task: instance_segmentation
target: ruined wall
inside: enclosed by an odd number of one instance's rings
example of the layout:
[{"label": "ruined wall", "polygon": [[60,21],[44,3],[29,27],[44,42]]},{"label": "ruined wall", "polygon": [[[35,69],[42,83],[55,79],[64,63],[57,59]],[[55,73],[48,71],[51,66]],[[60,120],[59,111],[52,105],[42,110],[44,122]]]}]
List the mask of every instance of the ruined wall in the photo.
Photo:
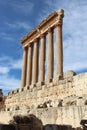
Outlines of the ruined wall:
[{"label": "ruined wall", "polygon": [[5,116],[6,113],[8,117],[6,121],[8,121],[11,117],[12,116],[16,114],[28,114],[32,113],[34,114],[41,119],[44,124],[52,123],[53,124],[64,124],[71,125],[75,127],[79,126],[80,124],[81,119],[87,119],[87,77],[87,73],[83,73],[78,75],[75,75],[75,73],[71,71],[70,71],[65,74],[63,79],[59,79],[57,78],[53,79],[53,82],[49,82],[47,81],[42,85],[38,83],[34,86],[27,87],[15,90],[9,93],[8,94],[5,98],[5,104],[4,102],[5,108],[0,114],[0,116]]},{"label": "ruined wall", "polygon": [[[16,107],[20,106],[20,107],[24,105],[30,108],[38,108],[44,105],[48,107],[53,106],[51,107],[63,106],[70,105],[69,102],[69,101],[72,102],[71,105],[73,104],[76,105],[82,105],[87,104],[86,98],[87,94],[87,73],[83,73],[79,75],[73,76],[73,72],[68,72],[64,75],[64,79],[59,80],[58,78],[53,79],[53,82],[50,82],[50,83],[47,81],[42,85],[38,83],[34,86],[32,85],[28,87],[18,89],[13,91],[9,93],[8,94],[5,98],[5,105],[7,109],[14,107],[15,110],[16,108]],[[83,101],[83,104],[80,104],[81,101]]]},{"label": "ruined wall", "polygon": [[[35,113],[38,117],[38,118],[42,119],[43,124],[58,124],[71,125],[73,127],[80,127],[80,121],[83,119],[87,119],[87,106],[66,106],[64,107],[57,107],[45,109],[37,109],[39,110],[35,111]],[[34,114],[34,111],[33,112]]]},{"label": "ruined wall", "polygon": [[0,112],[0,117],[3,117],[1,118],[0,118],[0,122],[4,123],[8,123],[9,121],[10,120],[11,120],[14,115],[21,114],[25,115],[33,113],[35,115],[43,122],[43,125],[50,124],[65,125],[70,125],[75,128],[77,127],[81,127],[80,122],[83,119],[87,119],[87,106],[68,106],[64,107],[57,107],[51,108],[53,107],[49,108],[33,109],[30,111],[26,111],[25,109],[25,112],[20,110],[12,111],[6,111],[8,112],[4,111]]}]

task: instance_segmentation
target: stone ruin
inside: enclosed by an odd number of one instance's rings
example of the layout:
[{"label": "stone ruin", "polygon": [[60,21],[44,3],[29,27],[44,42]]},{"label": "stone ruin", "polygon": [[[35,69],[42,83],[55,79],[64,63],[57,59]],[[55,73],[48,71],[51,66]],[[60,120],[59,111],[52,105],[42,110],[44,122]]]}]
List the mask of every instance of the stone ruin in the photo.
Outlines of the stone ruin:
[{"label": "stone ruin", "polygon": [[35,115],[31,114],[29,115],[19,115],[13,116],[13,119],[8,122],[10,123],[8,124],[13,125],[20,130],[24,130],[26,129],[29,130],[27,129],[32,130],[42,130],[43,129],[43,125],[41,121],[41,120],[38,119]]},{"label": "stone ruin", "polygon": [[[14,117],[10,120],[8,125],[4,124],[6,125],[2,124],[0,126],[0,130],[82,130],[82,128],[78,127],[79,128],[72,128],[72,126],[68,125],[64,125],[50,124],[43,125],[42,121],[35,116],[36,115],[31,114],[29,115],[20,115],[12,116]],[[83,125],[87,123],[86,122],[84,119],[82,122],[81,120],[81,123],[84,127],[83,128],[85,127],[86,129],[87,126]]]},{"label": "stone ruin", "polygon": [[[46,127],[43,127],[47,130],[46,128],[47,128],[46,124],[50,124],[49,128],[50,127],[53,127],[52,123],[55,126],[59,124],[61,125],[65,125],[75,127],[73,128],[81,127],[80,122],[82,120],[87,119],[87,73],[82,73],[78,75],[73,71],[69,71],[64,74],[63,71],[63,49],[62,30],[64,13],[65,12],[61,9],[57,11],[52,13],[44,20],[33,30],[24,37],[21,41],[21,43],[23,47],[23,63],[21,81],[21,85],[18,89],[10,91],[7,95],[3,96],[1,90],[0,93],[0,118],[0,122],[6,124],[11,120],[14,115],[21,115],[19,114],[26,115],[32,114],[34,115],[40,119]],[[56,74],[54,77],[54,53],[56,56]],[[54,40],[54,31],[55,29],[56,41],[54,41]],[[47,68],[47,72],[46,69],[46,61],[48,65]],[[46,60],[46,55],[48,58],[48,60]],[[47,44],[48,46],[48,52],[47,49]],[[47,73],[47,79],[46,76],[46,71]],[[53,49],[56,48],[56,50]]]}]

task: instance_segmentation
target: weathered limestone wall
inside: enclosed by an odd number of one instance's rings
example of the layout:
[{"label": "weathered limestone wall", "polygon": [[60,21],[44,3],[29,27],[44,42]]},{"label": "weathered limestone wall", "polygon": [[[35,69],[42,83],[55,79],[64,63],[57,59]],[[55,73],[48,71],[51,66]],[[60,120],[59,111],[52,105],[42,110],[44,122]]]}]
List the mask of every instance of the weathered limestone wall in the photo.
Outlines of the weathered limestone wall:
[{"label": "weathered limestone wall", "polygon": [[0,122],[4,123],[8,123],[10,119],[11,120],[13,116],[14,115],[21,114],[25,115],[24,114],[26,115],[32,113],[38,117],[43,123],[43,125],[50,124],[56,124],[67,125],[71,125],[71,126],[76,128],[77,127],[81,127],[80,122],[83,119],[87,119],[87,106],[68,106],[64,107],[58,107],[60,108],[56,107],[52,108],[33,109],[30,111],[26,111],[25,109],[25,112],[21,110],[11,111],[9,111],[5,112],[7,111],[0,112],[0,117],[3,117],[1,118],[0,118]]},{"label": "weathered limestone wall", "polygon": [[[49,83],[47,80],[43,85],[42,85],[38,83],[36,85],[23,88],[15,90],[9,93],[8,94],[5,98],[5,102],[4,104],[5,108],[0,112],[0,117],[4,117],[1,119],[0,118],[0,122],[5,120],[7,123],[11,117],[12,116],[16,114],[28,114],[32,113],[34,114],[41,119],[44,124],[49,124],[47,123],[54,124],[62,124],[71,125],[75,127],[79,126],[80,124],[81,119],[87,119],[87,73],[83,73],[78,75],[75,75],[75,73],[71,71],[69,71],[65,74],[63,79],[60,79],[56,78],[52,80],[54,81]],[[5,118],[6,115],[6,120]]]},{"label": "weathered limestone wall", "polygon": [[57,124],[72,125],[74,127],[80,127],[80,121],[83,119],[87,119],[87,106],[65,106],[67,107],[62,107],[56,108],[58,107],[53,108],[37,110],[37,113],[34,114],[37,114],[38,118],[42,119],[43,124],[48,124],[46,123],[51,124]]},{"label": "weathered limestone wall", "polygon": [[[82,100],[84,100],[84,103],[87,104],[86,102],[87,90],[87,73],[83,73],[79,75],[73,76],[73,72],[67,72],[64,77],[64,79],[60,80],[57,78],[53,79],[53,82],[50,83],[49,84],[47,80],[44,85],[42,85],[38,83],[34,86],[31,85],[31,86],[23,88],[18,89],[9,93],[8,94],[5,98],[5,105],[7,109],[14,107],[15,110],[17,106],[21,106],[24,105],[30,108],[37,108],[43,106],[45,103],[49,108],[49,104],[53,105],[52,106],[52,107],[56,107],[61,104],[61,106],[66,106],[65,102],[70,102],[67,100],[73,101],[71,100],[75,100],[76,105],[81,105],[80,102]],[[61,103],[62,100],[62,105]],[[70,76],[71,74],[71,78]]]}]

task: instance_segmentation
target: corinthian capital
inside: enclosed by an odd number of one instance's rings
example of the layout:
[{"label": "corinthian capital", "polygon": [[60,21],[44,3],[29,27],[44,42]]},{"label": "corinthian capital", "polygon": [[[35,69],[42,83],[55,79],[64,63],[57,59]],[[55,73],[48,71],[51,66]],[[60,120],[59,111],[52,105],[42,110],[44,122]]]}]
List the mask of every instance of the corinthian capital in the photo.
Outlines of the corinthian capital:
[{"label": "corinthian capital", "polygon": [[58,15],[58,19],[57,17],[58,20],[57,23],[60,24],[62,24],[64,15],[64,11],[65,10],[61,9],[57,11]]}]

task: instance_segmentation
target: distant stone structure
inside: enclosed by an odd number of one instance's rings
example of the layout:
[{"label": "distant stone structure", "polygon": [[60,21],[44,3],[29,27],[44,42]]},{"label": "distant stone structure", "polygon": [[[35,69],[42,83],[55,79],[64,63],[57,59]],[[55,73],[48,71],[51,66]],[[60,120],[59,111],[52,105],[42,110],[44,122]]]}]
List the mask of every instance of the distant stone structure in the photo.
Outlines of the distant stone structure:
[{"label": "distant stone structure", "polygon": [[[22,70],[21,87],[8,93],[6,96],[3,96],[1,92],[0,97],[0,118],[0,122],[6,123],[10,121],[14,115],[20,114],[24,115],[31,114],[37,115],[36,116],[43,121],[43,125],[50,124],[54,124],[54,126],[59,125],[57,124],[66,125],[70,125],[73,127],[80,127],[80,121],[83,119],[87,119],[87,73],[83,73],[78,75],[73,71],[69,71],[64,74],[63,71],[63,60],[62,29],[63,19],[64,15],[64,11],[62,9],[51,14],[44,20],[32,31],[24,37],[21,41],[23,48],[23,65]],[[48,66],[47,71],[48,75],[47,79],[45,79],[45,75],[46,71],[45,72],[46,55],[48,56]],[[56,75],[54,78],[54,54],[56,51]],[[54,50],[54,28],[56,31],[56,50]],[[48,53],[46,54],[46,46],[48,43]],[[47,43],[46,36],[48,36],[48,41]],[[48,125],[45,127],[49,127]]]}]

